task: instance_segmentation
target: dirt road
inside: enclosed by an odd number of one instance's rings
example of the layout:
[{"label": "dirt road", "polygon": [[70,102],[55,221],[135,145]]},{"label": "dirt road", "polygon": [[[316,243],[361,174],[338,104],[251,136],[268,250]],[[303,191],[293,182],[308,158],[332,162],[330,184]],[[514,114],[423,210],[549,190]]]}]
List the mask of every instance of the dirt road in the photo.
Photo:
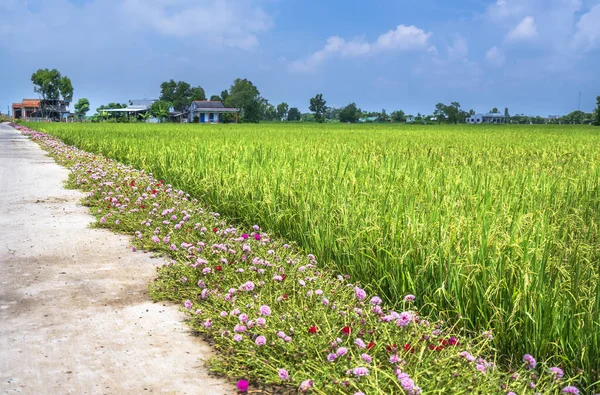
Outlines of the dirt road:
[{"label": "dirt road", "polygon": [[107,231],[87,227],[95,219],[78,203],[82,196],[80,192],[62,189],[62,184],[69,172],[58,166],[35,144],[5,125],[0,125],[0,393],[18,392],[36,394],[140,394],[144,393],[235,394],[235,385],[209,376],[199,360],[208,357],[212,351],[205,343],[191,335],[181,321],[183,316],[175,307],[152,303],[146,291],[148,281],[155,276],[154,268],[159,262],[140,252],[130,252],[127,238]]}]

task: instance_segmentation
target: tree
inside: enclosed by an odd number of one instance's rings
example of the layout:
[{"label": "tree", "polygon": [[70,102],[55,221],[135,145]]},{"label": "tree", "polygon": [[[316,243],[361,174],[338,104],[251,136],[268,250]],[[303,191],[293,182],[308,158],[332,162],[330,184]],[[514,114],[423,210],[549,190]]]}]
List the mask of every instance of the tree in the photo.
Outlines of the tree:
[{"label": "tree", "polygon": [[90,109],[90,104],[88,99],[86,98],[82,98],[77,101],[77,102],[74,107],[75,108],[75,112],[80,119],[82,119]]},{"label": "tree", "polygon": [[349,123],[353,123],[357,122],[361,115],[355,103],[351,103],[349,104],[343,108],[339,115],[339,118],[340,122]]},{"label": "tree", "polygon": [[507,107],[506,107],[504,111],[504,115],[507,119],[510,118],[509,111]]},{"label": "tree", "polygon": [[221,97],[217,95],[213,95],[210,97],[210,101],[222,101]]},{"label": "tree", "polygon": [[227,99],[229,95],[229,92],[227,90],[223,90],[220,95],[223,102],[225,102]]},{"label": "tree", "polygon": [[460,113],[460,104],[457,102],[451,102],[451,104],[450,105],[445,107],[445,112],[447,116],[448,120],[448,122],[457,124],[459,120],[461,114]]},{"label": "tree", "polygon": [[289,107],[287,103],[283,102],[278,105],[277,106],[276,110],[277,112],[277,116],[279,120],[282,120],[286,118],[288,113]]},{"label": "tree", "polygon": [[310,103],[309,110],[314,113],[315,120],[320,123],[323,123],[325,119],[324,115],[326,108],[326,101],[323,99],[322,94],[317,94],[315,97],[310,99]]},{"label": "tree", "polygon": [[71,102],[73,97],[73,87],[71,81],[68,77],[64,76],[56,69],[48,70],[50,69],[39,69],[34,73],[32,74],[31,79],[34,85],[34,91],[41,95],[42,99],[47,100],[57,100],[62,99],[68,102]]},{"label": "tree", "polygon": [[[444,117],[446,109],[446,106],[442,103],[437,103],[435,107],[435,109],[433,115],[437,117],[438,124],[440,124],[443,117]],[[420,114],[418,114],[419,119],[420,118]]]},{"label": "tree", "polygon": [[404,112],[405,111],[399,110],[395,111],[394,110],[391,114],[392,121],[397,122],[405,122],[406,120],[406,116]]},{"label": "tree", "polygon": [[599,126],[600,126],[600,96],[598,96],[597,99],[597,106],[594,112],[593,117],[593,121],[594,125]]},{"label": "tree", "polygon": [[187,82],[182,81],[176,82],[172,80],[164,82],[160,85],[161,91],[159,99],[161,101],[172,103],[173,108],[177,111],[185,111],[194,100],[206,100],[205,90],[200,86],[192,88]]},{"label": "tree", "polygon": [[287,120],[290,121],[300,121],[301,119],[301,114],[298,108],[294,107],[293,107],[288,110]]},{"label": "tree", "polygon": [[494,107],[490,112],[495,114],[500,112],[499,111],[498,109]]},{"label": "tree", "polygon": [[170,102],[162,100],[158,100],[153,103],[150,108],[150,113],[162,123],[169,119],[169,110],[171,106],[174,106]]}]

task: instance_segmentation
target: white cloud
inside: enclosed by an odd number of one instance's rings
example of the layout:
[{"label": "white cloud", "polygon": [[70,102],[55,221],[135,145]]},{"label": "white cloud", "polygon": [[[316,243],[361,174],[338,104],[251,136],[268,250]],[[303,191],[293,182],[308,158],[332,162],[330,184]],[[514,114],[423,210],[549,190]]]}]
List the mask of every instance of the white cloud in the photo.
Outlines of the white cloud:
[{"label": "white cloud", "polygon": [[516,41],[529,40],[535,38],[537,35],[537,28],[534,17],[530,16],[526,16],[517,26],[508,33],[507,39],[511,41]]},{"label": "white cloud", "polygon": [[502,66],[505,62],[505,56],[502,50],[495,46],[491,48],[486,52],[486,58],[488,62],[495,66]]},{"label": "white cloud", "polygon": [[498,0],[488,8],[487,13],[488,17],[493,20],[501,20],[509,17],[513,17],[522,13],[525,7],[525,1],[521,0]]},{"label": "white cloud", "polygon": [[447,49],[448,57],[449,59],[458,60],[466,59],[468,54],[468,45],[465,39],[459,36]]},{"label": "white cloud", "polygon": [[576,26],[576,31],[573,40],[573,46],[576,48],[580,48],[586,50],[591,50],[600,47],[600,3],[591,9],[590,11],[583,15],[581,17]]},{"label": "white cloud", "polygon": [[175,0],[171,1],[159,0],[124,0],[123,8],[134,20],[138,26],[148,26],[165,35],[177,37],[212,41],[219,44],[238,47],[245,49],[250,49],[258,45],[256,34],[269,30],[272,26],[272,20],[264,11],[251,0],[222,0],[218,1],[200,0]]},{"label": "white cloud", "polygon": [[307,72],[314,71],[324,62],[329,59],[338,55],[342,57],[358,57],[367,55],[374,52],[397,51],[403,51],[423,49],[427,48],[429,39],[432,34],[425,31],[414,26],[399,25],[395,30],[391,30],[379,36],[375,42],[370,43],[361,38],[347,41],[340,37],[334,36],[328,38],[324,47],[306,58],[294,61],[289,64],[288,70],[292,72]]}]

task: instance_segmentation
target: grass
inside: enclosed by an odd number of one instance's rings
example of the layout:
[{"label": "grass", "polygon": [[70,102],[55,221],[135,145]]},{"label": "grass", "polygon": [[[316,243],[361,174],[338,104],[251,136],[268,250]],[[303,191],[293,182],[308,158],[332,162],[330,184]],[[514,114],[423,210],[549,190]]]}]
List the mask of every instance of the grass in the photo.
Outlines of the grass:
[{"label": "grass", "polygon": [[493,327],[494,345],[504,363],[516,363],[515,356],[530,353],[571,370],[584,369],[589,383],[599,380],[600,358],[600,248],[598,227],[600,215],[600,131],[591,127],[508,125],[499,127],[447,126],[433,127],[374,125],[228,125],[204,127],[196,125],[39,124],[34,127],[88,151],[97,152],[149,172],[186,191],[216,211],[242,225],[258,223],[269,232],[298,243],[305,251],[314,253],[321,262],[351,276],[394,306],[400,305],[406,293],[418,294],[422,314],[440,313],[451,318],[460,315],[459,325],[472,332]]}]

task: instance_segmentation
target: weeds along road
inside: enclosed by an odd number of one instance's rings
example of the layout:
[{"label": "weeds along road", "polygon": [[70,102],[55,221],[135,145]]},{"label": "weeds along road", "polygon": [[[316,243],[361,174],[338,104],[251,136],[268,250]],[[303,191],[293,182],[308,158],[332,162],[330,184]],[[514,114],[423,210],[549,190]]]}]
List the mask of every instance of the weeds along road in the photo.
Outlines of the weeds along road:
[{"label": "weeds along road", "polygon": [[152,303],[146,292],[148,281],[153,278],[158,261],[141,252],[132,253],[128,246],[128,238],[104,230],[88,228],[94,218],[78,203],[83,195],[79,191],[65,190],[62,186],[68,175],[68,170],[60,167],[35,144],[8,126],[0,124],[0,394],[17,392],[41,394],[75,393],[80,394],[139,394],[149,392],[187,394],[235,394],[235,386],[223,380],[209,376],[201,361],[211,355],[210,347],[200,340],[191,336],[176,307]]}]

